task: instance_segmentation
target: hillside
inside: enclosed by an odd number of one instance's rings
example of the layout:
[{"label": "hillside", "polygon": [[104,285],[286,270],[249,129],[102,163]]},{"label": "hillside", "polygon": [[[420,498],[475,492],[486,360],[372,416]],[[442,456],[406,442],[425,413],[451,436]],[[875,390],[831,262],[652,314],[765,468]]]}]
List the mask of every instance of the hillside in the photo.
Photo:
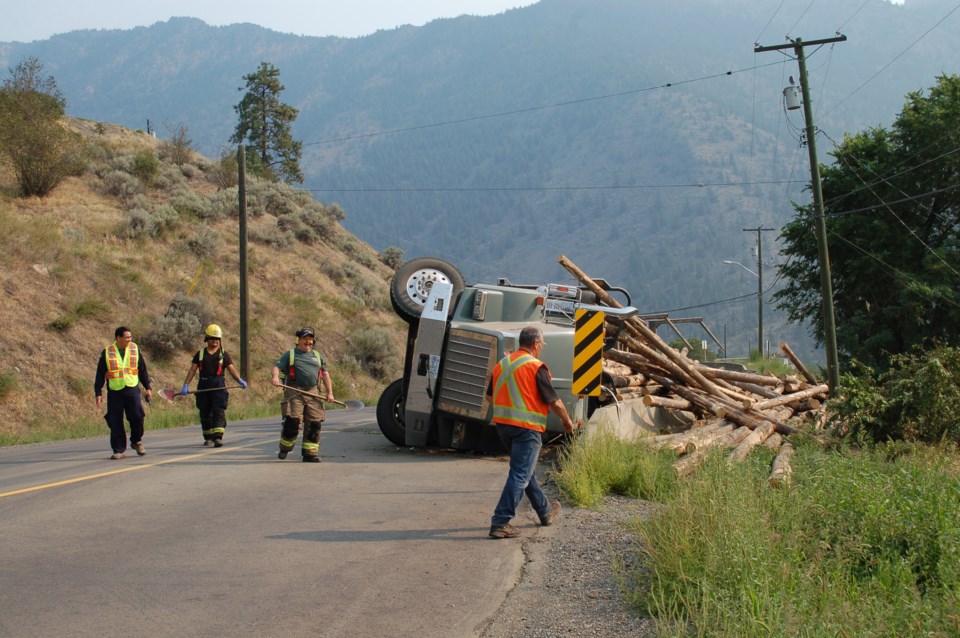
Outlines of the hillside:
[{"label": "hillside", "polygon": [[[203,308],[225,331],[224,347],[239,360],[239,262],[236,188],[221,189],[213,183],[219,164],[196,154],[180,167],[165,158],[163,145],[147,134],[84,120],[72,120],[69,125],[83,134],[92,156],[84,175],[68,179],[47,198],[19,199],[14,178],[6,168],[0,169],[0,289],[4,298],[0,321],[0,378],[8,389],[0,403],[0,435],[15,435],[31,428],[52,428],[83,419],[97,419],[92,390],[97,358],[118,325],[127,325],[144,348],[155,388],[179,388],[193,352],[203,343],[199,327],[190,343],[164,356],[147,346],[161,336],[193,327],[164,328],[157,322],[179,295],[186,295],[188,306]],[[250,335],[250,391],[233,393],[232,401],[275,400],[280,394],[268,383],[272,361],[294,343],[293,331],[306,324],[317,328],[319,349],[329,360],[337,396],[374,401],[384,385],[399,376],[406,327],[390,307],[388,287],[392,271],[378,260],[376,252],[339,226],[342,211],[315,202],[308,194],[248,178]],[[323,235],[305,228],[303,220],[311,222]]]}]

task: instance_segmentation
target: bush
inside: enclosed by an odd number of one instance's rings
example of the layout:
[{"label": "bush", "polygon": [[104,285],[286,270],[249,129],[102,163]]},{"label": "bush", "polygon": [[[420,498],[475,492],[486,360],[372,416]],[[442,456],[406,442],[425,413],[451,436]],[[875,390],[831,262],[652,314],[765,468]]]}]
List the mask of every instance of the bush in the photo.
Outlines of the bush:
[{"label": "bush", "polygon": [[220,189],[227,189],[236,188],[238,183],[238,164],[235,153],[224,151],[221,155],[219,161],[214,164],[208,172],[208,179]]},{"label": "bush", "polygon": [[250,229],[248,235],[250,240],[266,244],[278,249],[282,249],[290,247],[296,239],[292,232],[274,227],[266,230]]},{"label": "bush", "polygon": [[131,174],[138,178],[146,185],[151,185],[159,172],[160,166],[160,162],[152,152],[148,151],[141,151],[134,156],[132,161]]},{"label": "bush", "polygon": [[379,253],[379,257],[380,261],[389,267],[394,270],[398,269],[403,262],[403,251],[401,248],[394,246],[389,246]]},{"label": "bush", "polygon": [[354,333],[349,339],[350,353],[357,361],[361,368],[378,380],[383,380],[389,377],[392,367],[399,358],[397,346],[388,332],[379,328],[363,328]]},{"label": "bush", "polygon": [[888,371],[878,375],[873,369],[855,360],[852,364],[853,374],[844,375],[841,385],[841,395],[830,404],[837,410],[838,419],[835,425],[842,434],[849,434],[861,441],[905,440],[937,443],[945,439],[960,444],[960,348],[938,346],[928,351],[893,356]]},{"label": "bush", "polygon": [[131,201],[138,195],[142,193],[142,185],[138,180],[128,173],[118,169],[109,170],[102,178],[102,191],[106,194],[117,197],[123,201],[127,202]]},{"label": "bush", "polygon": [[140,208],[136,208],[128,212],[128,221],[125,235],[130,238],[145,238],[158,239],[175,226],[179,218],[177,212],[170,205],[161,205],[151,211]]},{"label": "bush", "polygon": [[187,350],[195,346],[201,338],[204,326],[212,322],[212,313],[202,299],[178,294],[170,304],[164,314],[155,319],[150,330],[146,332],[140,340],[145,349],[158,359],[162,359],[177,351]]},{"label": "bush", "polygon": [[194,233],[185,240],[185,250],[201,259],[209,259],[216,255],[222,241],[218,232],[207,226],[199,226]]},{"label": "bush", "polygon": [[11,394],[15,391],[18,385],[18,380],[16,374],[11,372],[9,373],[0,374],[0,402],[2,402]]}]

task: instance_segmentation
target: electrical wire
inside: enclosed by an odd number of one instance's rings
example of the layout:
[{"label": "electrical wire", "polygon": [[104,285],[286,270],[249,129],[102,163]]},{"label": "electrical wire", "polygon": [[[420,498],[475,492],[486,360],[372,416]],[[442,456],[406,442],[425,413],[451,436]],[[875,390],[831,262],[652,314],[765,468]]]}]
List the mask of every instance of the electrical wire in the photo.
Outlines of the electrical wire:
[{"label": "electrical wire", "polygon": [[311,192],[377,193],[454,192],[539,192],[562,191],[613,191],[657,189],[669,189],[723,187],[737,187],[759,185],[778,185],[788,183],[802,183],[801,179],[790,182],[783,180],[760,180],[749,182],[700,182],[665,184],[646,184],[617,186],[611,185],[589,185],[542,187],[439,187],[389,188],[326,188],[302,189]]},{"label": "electrical wire", "polygon": [[796,27],[805,16],[812,7],[816,0],[811,0],[810,3],[790,29],[788,31],[787,37],[789,40],[789,33],[793,32]]},{"label": "electrical wire", "polygon": [[843,29],[866,5],[873,0],[864,0],[864,1],[855,12],[840,25],[836,28],[836,33],[839,34]]},{"label": "electrical wire", "polygon": [[852,97],[881,74],[901,57],[922,40],[935,29],[960,8],[960,4],[958,4],[936,23],[926,31],[918,38],[899,53],[872,76],[825,112],[822,114],[825,116],[833,111]]},{"label": "electrical wire", "polygon": [[379,136],[471,122],[510,116],[598,101],[680,86],[697,82],[729,76],[774,65],[781,62],[774,62],[763,65],[734,70],[729,70],[695,78],[637,89],[543,105],[495,113],[407,127],[346,136],[311,142],[304,142],[303,146],[337,143]]},{"label": "electrical wire", "polygon": [[759,43],[760,40],[763,35],[783,6],[786,0],[782,0],[778,6],[775,10],[761,31],[755,39],[755,43]]}]

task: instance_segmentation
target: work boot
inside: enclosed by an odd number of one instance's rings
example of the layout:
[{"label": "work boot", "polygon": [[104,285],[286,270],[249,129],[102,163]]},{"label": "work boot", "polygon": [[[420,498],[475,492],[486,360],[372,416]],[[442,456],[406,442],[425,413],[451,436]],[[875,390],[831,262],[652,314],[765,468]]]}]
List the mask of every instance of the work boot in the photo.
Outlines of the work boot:
[{"label": "work boot", "polygon": [[123,452],[114,452],[110,457],[111,460],[115,460],[124,459],[125,457],[125,453]]},{"label": "work boot", "polygon": [[303,455],[302,460],[304,462],[315,463],[319,463],[320,459],[318,455]]},{"label": "work boot", "polygon": [[142,442],[138,442],[132,445],[135,450],[138,456],[145,456],[146,452]]},{"label": "work boot", "polygon": [[558,500],[554,500],[549,503],[549,508],[547,513],[540,516],[540,522],[542,526],[549,526],[556,518],[560,513],[562,509],[560,502]]},{"label": "work boot", "polygon": [[513,538],[521,536],[521,531],[508,523],[502,526],[491,526],[489,533],[489,536],[496,539]]},{"label": "work boot", "polygon": [[212,445],[213,444],[211,440],[204,440],[203,446],[206,447],[208,447]]},{"label": "work boot", "polygon": [[215,438],[213,441],[213,446],[217,448],[222,447],[223,443],[221,438]]},{"label": "work boot", "polygon": [[287,458],[288,452],[284,450],[280,450],[278,454],[278,459],[283,460]]}]

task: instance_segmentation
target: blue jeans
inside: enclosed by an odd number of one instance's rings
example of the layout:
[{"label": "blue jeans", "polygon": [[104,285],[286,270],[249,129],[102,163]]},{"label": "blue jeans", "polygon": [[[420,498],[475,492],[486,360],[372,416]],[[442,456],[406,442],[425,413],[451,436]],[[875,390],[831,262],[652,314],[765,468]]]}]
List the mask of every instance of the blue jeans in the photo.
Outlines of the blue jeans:
[{"label": "blue jeans", "polygon": [[536,480],[535,471],[542,444],[541,433],[530,429],[497,424],[498,436],[510,455],[509,472],[505,485],[491,521],[491,526],[498,527],[508,524],[516,514],[516,510],[524,493],[538,515],[545,515],[549,509],[547,498]]}]

